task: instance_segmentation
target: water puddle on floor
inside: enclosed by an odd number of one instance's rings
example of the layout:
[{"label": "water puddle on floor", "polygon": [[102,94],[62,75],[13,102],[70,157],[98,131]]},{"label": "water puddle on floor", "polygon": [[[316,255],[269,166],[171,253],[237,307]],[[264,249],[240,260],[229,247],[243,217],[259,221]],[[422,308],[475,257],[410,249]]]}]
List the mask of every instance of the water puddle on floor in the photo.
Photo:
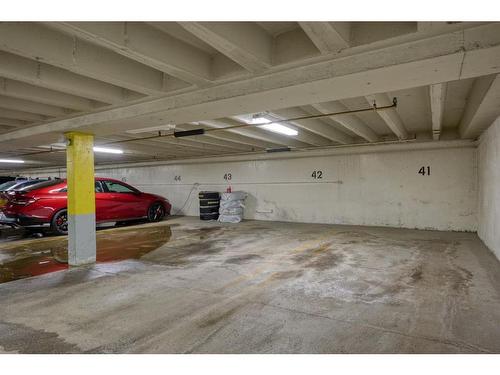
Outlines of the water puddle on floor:
[{"label": "water puddle on floor", "polygon": [[[0,283],[67,269],[68,265],[67,237],[54,237],[45,239],[24,241],[20,243],[13,242],[0,248]],[[167,243],[171,236],[170,225],[135,227],[98,231],[96,240],[97,244],[97,263],[108,262],[130,259],[137,259]]]}]

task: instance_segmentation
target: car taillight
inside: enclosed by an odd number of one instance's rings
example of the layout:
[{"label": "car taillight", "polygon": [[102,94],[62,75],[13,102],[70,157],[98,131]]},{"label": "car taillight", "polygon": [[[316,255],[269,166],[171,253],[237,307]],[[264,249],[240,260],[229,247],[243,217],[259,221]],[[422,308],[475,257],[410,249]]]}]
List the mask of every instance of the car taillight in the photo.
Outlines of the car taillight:
[{"label": "car taillight", "polygon": [[8,194],[8,198],[10,203],[12,204],[26,206],[33,203],[38,199],[35,198],[30,196],[26,196],[17,192],[13,192]]}]

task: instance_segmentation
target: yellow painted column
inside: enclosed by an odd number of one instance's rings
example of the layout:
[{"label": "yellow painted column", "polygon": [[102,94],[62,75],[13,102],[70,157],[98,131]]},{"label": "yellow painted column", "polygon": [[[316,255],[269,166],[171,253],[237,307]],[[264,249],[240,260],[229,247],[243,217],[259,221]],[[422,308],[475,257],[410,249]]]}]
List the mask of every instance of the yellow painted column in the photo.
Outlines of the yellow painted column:
[{"label": "yellow painted column", "polygon": [[93,135],[75,132],[66,133],[68,144],[66,151],[67,170],[68,224],[68,259],[69,265],[81,265],[95,262],[96,258],[96,234],[95,211],[94,163],[93,142]]}]

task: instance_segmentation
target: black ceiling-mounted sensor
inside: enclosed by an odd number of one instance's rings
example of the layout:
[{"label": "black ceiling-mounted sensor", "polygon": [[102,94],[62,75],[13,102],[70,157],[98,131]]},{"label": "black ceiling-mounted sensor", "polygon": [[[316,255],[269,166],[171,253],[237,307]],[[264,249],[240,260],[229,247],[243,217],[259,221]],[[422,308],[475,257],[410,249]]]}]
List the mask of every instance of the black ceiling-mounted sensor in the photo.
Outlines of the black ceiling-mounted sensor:
[{"label": "black ceiling-mounted sensor", "polygon": [[266,149],[266,152],[271,153],[280,152],[284,152],[291,151],[291,148],[287,147],[282,147],[280,148]]},{"label": "black ceiling-mounted sensor", "polygon": [[184,131],[180,131],[174,132],[174,137],[177,138],[191,136],[197,135],[201,135],[205,134],[205,129],[201,128],[200,129],[196,129]]}]

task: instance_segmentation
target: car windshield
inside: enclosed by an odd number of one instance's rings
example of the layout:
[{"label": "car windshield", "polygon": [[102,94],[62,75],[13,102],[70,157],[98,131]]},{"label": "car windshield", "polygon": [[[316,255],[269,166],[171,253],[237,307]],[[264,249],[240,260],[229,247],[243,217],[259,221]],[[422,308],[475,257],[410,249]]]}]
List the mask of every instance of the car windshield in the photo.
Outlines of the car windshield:
[{"label": "car windshield", "polygon": [[52,186],[58,184],[59,184],[63,181],[59,179],[55,179],[51,180],[32,180],[25,183],[20,187],[15,189],[20,191],[27,192],[32,191],[37,189]]},{"label": "car windshield", "polygon": [[19,181],[11,180],[13,181],[9,181],[2,184],[0,184],[0,191],[5,191],[6,189],[11,187],[19,183],[17,182]]},{"label": "car windshield", "polygon": [[23,187],[31,184],[36,183],[36,179],[34,183],[30,180],[31,181],[16,181],[16,183],[9,187],[5,189],[5,191],[9,191],[18,190]]},{"label": "car windshield", "polygon": [[17,183],[6,190],[11,191],[16,190],[20,190],[25,187],[28,186],[39,183],[41,181],[39,180],[31,180],[27,181],[17,181]]}]

